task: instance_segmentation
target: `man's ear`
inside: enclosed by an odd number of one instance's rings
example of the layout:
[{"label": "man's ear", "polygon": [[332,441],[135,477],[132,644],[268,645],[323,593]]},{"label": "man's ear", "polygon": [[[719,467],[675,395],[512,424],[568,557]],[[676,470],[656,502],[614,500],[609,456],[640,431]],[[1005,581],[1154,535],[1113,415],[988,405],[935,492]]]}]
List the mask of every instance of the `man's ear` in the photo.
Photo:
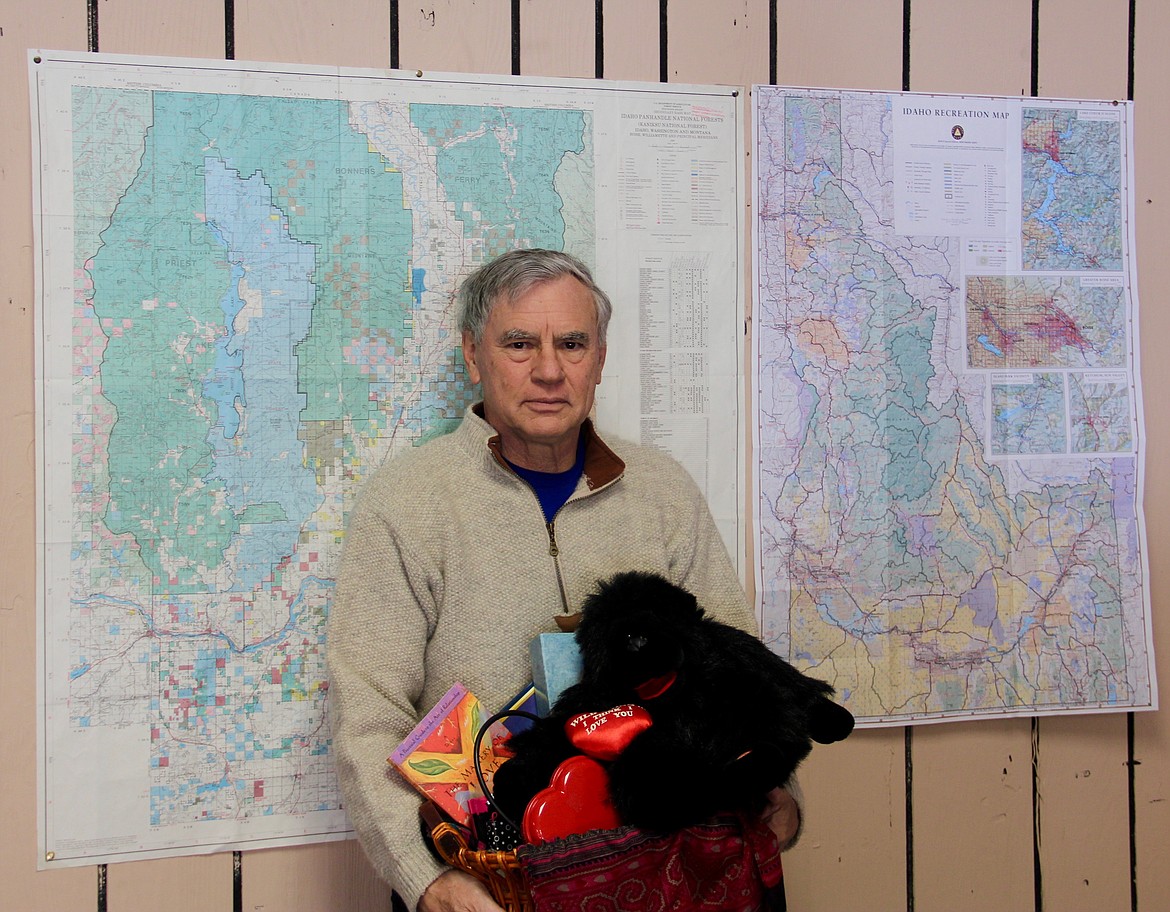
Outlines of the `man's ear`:
[{"label": "man's ear", "polygon": [[462,351],[465,364],[466,364],[469,376],[473,384],[479,384],[481,375],[476,359],[478,353],[477,346],[473,334],[467,330],[462,333]]},{"label": "man's ear", "polygon": [[599,385],[602,380],[603,369],[605,364],[607,352],[607,346],[601,346],[599,360],[596,373],[595,385]]}]

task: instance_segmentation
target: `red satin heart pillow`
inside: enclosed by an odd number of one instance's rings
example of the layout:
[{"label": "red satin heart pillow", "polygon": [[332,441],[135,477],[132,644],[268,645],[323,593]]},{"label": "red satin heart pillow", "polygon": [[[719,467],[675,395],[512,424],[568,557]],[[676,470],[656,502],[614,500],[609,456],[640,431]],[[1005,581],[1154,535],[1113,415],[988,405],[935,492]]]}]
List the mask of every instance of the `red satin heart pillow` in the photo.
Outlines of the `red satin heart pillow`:
[{"label": "red satin heart pillow", "polygon": [[626,704],[601,712],[585,713],[575,716],[566,723],[565,732],[571,743],[581,752],[598,760],[612,761],[620,754],[635,736],[652,725],[651,716],[645,708],[634,704]]},{"label": "red satin heart pillow", "polygon": [[620,822],[611,802],[608,774],[600,763],[586,756],[575,755],[562,762],[554,772],[549,787],[537,793],[529,803],[524,813],[521,828],[524,840],[532,845],[595,829],[611,829],[619,826]]}]

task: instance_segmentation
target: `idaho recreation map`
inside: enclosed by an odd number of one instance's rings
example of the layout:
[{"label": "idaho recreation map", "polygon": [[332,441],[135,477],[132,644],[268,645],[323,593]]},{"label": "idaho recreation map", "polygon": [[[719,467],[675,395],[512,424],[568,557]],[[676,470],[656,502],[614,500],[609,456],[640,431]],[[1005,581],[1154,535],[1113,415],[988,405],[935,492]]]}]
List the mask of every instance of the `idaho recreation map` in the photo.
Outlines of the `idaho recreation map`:
[{"label": "idaho recreation map", "polygon": [[1143,450],[1132,229],[1130,109],[1128,104],[758,88],[754,88],[755,207],[754,445],[758,607],[766,640],[798,666],[833,683],[849,708],[867,725],[966,717],[1156,707],[1144,531],[1141,513]]}]

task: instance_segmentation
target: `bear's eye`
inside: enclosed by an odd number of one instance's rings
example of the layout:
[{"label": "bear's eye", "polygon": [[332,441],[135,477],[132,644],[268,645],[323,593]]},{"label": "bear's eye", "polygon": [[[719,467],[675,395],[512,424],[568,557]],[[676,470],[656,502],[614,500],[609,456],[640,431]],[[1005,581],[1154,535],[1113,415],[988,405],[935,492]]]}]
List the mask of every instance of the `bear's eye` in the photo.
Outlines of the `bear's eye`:
[{"label": "bear's eye", "polygon": [[632,652],[637,652],[644,648],[648,641],[646,637],[640,634],[632,633],[628,634],[627,649]]}]

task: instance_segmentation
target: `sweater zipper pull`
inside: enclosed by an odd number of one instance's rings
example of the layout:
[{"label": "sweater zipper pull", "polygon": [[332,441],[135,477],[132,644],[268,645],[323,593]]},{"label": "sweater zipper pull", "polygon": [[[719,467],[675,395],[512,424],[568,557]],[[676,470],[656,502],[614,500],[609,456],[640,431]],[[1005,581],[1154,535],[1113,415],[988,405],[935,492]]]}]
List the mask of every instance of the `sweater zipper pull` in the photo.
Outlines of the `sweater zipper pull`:
[{"label": "sweater zipper pull", "polygon": [[[569,602],[559,561],[559,548],[556,542],[554,521],[548,521],[546,525],[549,537],[549,554],[553,557],[557,583],[561,598],[563,610],[567,615],[570,611]],[[562,623],[559,618],[556,623]]]}]

